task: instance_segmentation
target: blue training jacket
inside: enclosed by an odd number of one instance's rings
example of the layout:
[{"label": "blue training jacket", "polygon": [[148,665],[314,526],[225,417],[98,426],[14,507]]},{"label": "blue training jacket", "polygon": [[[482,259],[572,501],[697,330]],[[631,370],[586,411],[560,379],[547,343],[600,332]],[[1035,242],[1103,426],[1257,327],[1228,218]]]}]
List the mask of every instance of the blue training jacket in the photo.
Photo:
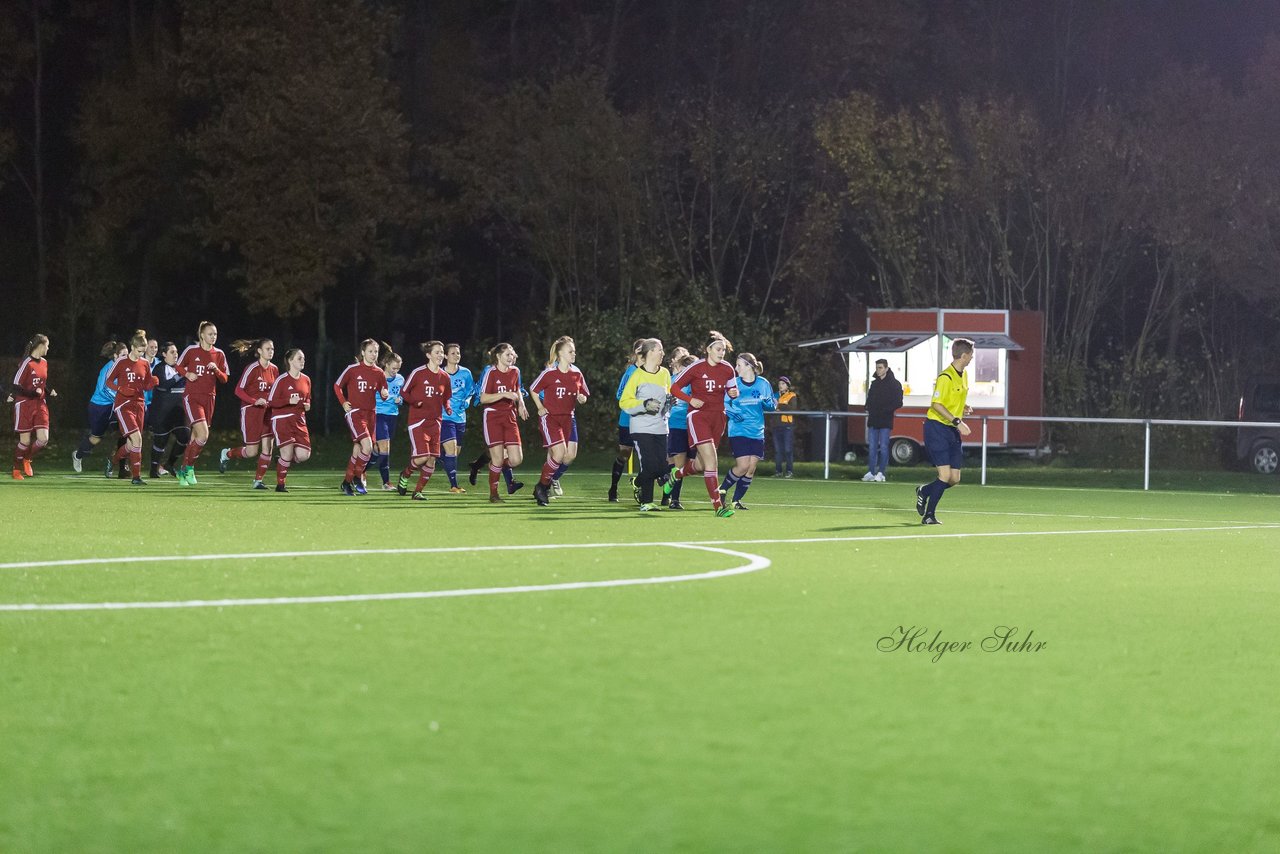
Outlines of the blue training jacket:
[{"label": "blue training jacket", "polygon": [[113,406],[116,396],[116,391],[106,387],[106,380],[116,360],[108,360],[99,373],[94,393],[89,404],[104,406]]},{"label": "blue training jacket", "polygon": [[725,395],[725,408],[729,423],[727,432],[730,437],[742,437],[762,440],[765,434],[764,423],[764,411],[776,411],[776,400],[772,387],[765,378],[758,376],[751,384],[747,384],[739,377],[736,384],[740,395],[735,399]]},{"label": "blue training jacket", "polygon": [[455,423],[466,423],[466,409],[473,404],[478,403],[478,387],[470,370],[460,364],[454,374],[450,374],[452,391],[450,404],[453,412],[443,414],[443,419]]},{"label": "blue training jacket", "polygon": [[[634,363],[627,367],[622,376],[617,389],[615,397],[617,401],[621,400],[622,393],[628,380],[636,369]],[[630,419],[630,415],[624,411],[620,411],[618,423],[621,427],[629,427]]]},{"label": "blue training jacket", "polygon": [[395,401],[400,395],[406,378],[398,372],[395,375],[387,379],[388,391],[388,399],[384,401],[379,395],[374,409],[377,415],[399,415],[399,405]]}]

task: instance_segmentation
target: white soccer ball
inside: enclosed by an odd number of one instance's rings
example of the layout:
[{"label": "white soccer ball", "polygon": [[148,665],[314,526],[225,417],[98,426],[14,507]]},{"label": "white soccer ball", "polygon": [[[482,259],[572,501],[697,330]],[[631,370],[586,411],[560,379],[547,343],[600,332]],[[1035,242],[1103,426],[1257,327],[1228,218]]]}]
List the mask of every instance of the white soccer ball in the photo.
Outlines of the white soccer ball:
[{"label": "white soccer ball", "polygon": [[852,451],[845,452],[844,459],[846,463],[852,463],[856,461],[857,457],[856,453]]}]

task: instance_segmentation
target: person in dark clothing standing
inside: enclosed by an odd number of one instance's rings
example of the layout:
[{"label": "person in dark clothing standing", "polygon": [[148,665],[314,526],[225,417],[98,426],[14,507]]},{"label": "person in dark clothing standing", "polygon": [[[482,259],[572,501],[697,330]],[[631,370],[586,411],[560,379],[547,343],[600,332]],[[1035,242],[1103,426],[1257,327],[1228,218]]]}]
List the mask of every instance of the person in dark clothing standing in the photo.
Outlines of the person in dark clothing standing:
[{"label": "person in dark clothing standing", "polygon": [[894,376],[885,359],[878,359],[875,364],[874,378],[869,388],[866,401],[868,451],[869,455],[868,470],[861,480],[868,482],[886,482],[885,469],[888,463],[890,438],[894,420],[894,414],[903,404],[903,392],[901,384]]},{"label": "person in dark clothing standing", "polygon": [[[775,477],[780,477],[785,476],[789,478],[793,476],[794,456],[794,415],[781,414],[773,427],[773,441],[775,453]],[[779,413],[797,409],[797,396],[791,386],[791,382],[788,377],[783,376],[778,379],[778,396],[776,404]]]}]

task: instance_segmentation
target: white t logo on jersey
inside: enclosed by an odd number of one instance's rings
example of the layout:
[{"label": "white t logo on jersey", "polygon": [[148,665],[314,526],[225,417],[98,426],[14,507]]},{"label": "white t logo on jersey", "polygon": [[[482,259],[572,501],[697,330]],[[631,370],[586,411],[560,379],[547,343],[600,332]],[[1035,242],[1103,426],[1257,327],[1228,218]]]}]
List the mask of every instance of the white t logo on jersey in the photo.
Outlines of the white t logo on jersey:
[{"label": "white t logo on jersey", "polygon": [[357,385],[359,391],[364,392],[368,390],[369,386],[366,380],[360,379],[362,380],[358,380]]}]

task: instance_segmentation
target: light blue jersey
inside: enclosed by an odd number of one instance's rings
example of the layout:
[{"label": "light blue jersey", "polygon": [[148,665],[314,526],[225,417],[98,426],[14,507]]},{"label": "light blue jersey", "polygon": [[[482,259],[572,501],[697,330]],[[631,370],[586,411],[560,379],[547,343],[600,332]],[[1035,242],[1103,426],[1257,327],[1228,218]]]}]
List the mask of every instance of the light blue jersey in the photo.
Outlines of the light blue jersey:
[{"label": "light blue jersey", "polygon": [[673,396],[670,399],[674,401],[670,408],[668,422],[670,428],[675,429],[687,429],[688,407],[687,402]]},{"label": "light blue jersey", "polygon": [[376,415],[383,415],[394,416],[399,414],[399,405],[396,401],[400,397],[405,381],[405,377],[398,373],[387,379],[388,393],[388,399],[382,400],[380,394],[376,401],[375,411]]},{"label": "light blue jersey", "polygon": [[452,414],[445,413],[442,419],[455,423],[465,423],[467,408],[478,401],[478,387],[475,382],[471,371],[466,367],[459,365],[454,373],[450,374],[452,391],[451,402]]},{"label": "light blue jersey", "polygon": [[737,380],[738,398],[731,398],[725,393],[725,408],[729,423],[727,432],[729,436],[763,440],[765,432],[764,419],[764,411],[776,411],[776,400],[772,387],[765,378],[759,376],[749,385],[740,376]]},{"label": "light blue jersey", "polygon": [[94,393],[90,400],[90,404],[102,406],[113,406],[116,396],[116,391],[106,387],[106,380],[115,363],[115,360],[108,360],[99,373]]},{"label": "light blue jersey", "polygon": [[[619,383],[616,394],[615,399],[620,402],[622,393],[629,379],[636,369],[635,363],[627,367],[622,376]],[[629,428],[630,420],[630,415],[624,411],[620,411],[618,424],[622,427]]]}]

